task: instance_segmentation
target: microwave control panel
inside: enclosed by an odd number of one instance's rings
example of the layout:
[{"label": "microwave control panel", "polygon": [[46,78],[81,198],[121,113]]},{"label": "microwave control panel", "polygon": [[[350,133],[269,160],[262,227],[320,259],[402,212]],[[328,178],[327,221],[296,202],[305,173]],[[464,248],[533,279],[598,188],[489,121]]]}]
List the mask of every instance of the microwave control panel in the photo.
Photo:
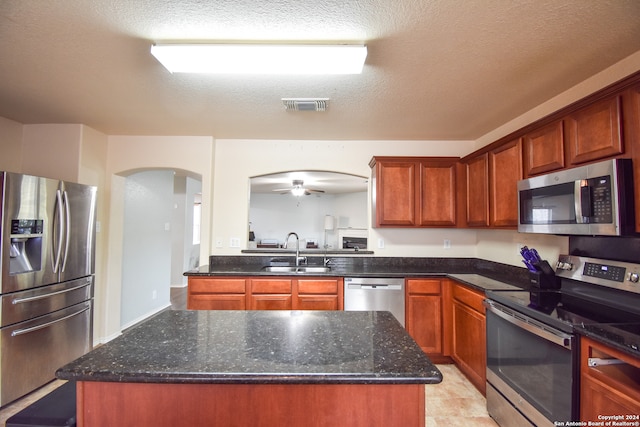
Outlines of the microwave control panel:
[{"label": "microwave control panel", "polygon": [[590,222],[599,223],[611,223],[613,219],[612,205],[612,201],[610,177],[605,176],[589,180],[589,184],[592,184],[587,188],[591,189],[592,209]]}]

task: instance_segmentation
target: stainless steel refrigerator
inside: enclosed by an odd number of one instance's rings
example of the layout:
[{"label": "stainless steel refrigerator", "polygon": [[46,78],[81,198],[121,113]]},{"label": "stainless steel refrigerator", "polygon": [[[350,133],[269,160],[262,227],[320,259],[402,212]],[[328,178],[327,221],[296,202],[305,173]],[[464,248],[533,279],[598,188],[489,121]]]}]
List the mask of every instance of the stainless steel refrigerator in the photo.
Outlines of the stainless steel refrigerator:
[{"label": "stainless steel refrigerator", "polygon": [[5,405],[54,379],[56,369],[89,351],[92,347],[94,274],[96,187],[20,174],[0,172],[0,260],[1,274],[0,299],[0,407]]}]

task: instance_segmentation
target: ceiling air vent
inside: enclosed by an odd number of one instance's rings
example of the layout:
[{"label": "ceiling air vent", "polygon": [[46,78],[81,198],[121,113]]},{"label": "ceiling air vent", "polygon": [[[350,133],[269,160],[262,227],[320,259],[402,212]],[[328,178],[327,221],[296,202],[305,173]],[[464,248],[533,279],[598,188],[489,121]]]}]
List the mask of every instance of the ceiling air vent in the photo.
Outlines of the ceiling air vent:
[{"label": "ceiling air vent", "polygon": [[282,98],[282,101],[287,111],[326,111],[328,107],[329,102],[329,98]]}]

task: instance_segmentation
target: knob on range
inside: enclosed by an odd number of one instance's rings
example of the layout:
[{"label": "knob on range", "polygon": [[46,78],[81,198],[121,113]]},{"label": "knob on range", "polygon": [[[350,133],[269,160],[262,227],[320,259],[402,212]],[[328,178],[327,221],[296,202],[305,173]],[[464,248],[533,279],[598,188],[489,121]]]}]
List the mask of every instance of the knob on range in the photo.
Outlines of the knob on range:
[{"label": "knob on range", "polygon": [[628,279],[630,282],[637,283],[640,281],[640,274],[636,273],[630,273],[628,277]]},{"label": "knob on range", "polygon": [[558,261],[556,265],[557,270],[558,269],[565,270],[572,270],[573,266],[572,264],[568,262]]}]

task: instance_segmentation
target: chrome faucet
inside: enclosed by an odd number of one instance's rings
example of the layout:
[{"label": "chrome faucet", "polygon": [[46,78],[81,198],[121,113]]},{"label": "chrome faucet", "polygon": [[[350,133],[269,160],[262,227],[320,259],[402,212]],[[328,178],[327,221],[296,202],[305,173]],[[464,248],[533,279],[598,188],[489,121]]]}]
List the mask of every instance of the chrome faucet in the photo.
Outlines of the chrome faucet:
[{"label": "chrome faucet", "polygon": [[284,243],[283,248],[287,249],[287,246],[289,239],[292,235],[295,236],[296,240],[295,266],[299,266],[300,259],[301,260],[307,261],[305,257],[300,257],[299,246],[299,236],[294,232],[290,232],[287,236]]}]

